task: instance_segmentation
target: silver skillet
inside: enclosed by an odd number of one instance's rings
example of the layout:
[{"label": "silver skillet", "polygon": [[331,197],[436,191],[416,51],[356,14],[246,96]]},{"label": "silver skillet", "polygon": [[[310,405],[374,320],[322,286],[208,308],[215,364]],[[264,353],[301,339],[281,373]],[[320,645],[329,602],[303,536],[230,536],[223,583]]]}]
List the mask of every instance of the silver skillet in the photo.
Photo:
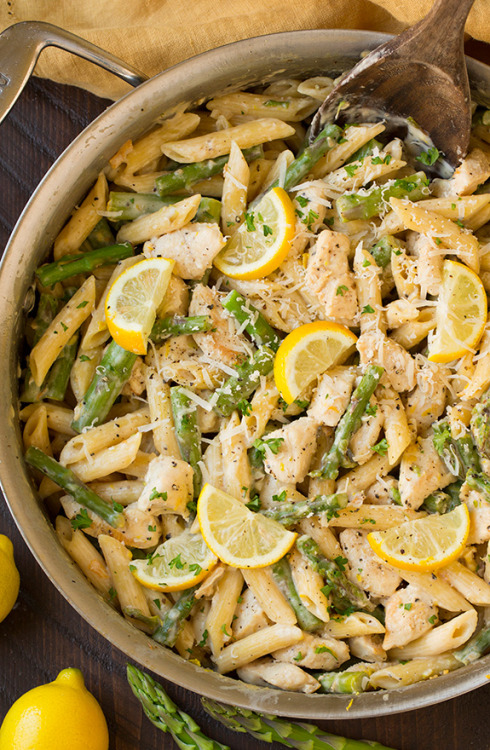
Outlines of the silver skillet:
[{"label": "silver skillet", "polygon": [[[98,173],[121,144],[144,133],[158,116],[183,100],[191,102],[223,91],[279,78],[327,74],[351,67],[364,49],[372,49],[387,39],[388,35],[364,31],[334,30],[314,30],[273,34],[241,41],[201,54],[147,80],[104,112],[66,149],[37,188],[19,220],[7,246],[0,269],[0,301],[2,312],[0,331],[0,481],[7,503],[28,546],[51,581],[82,617],[129,658],[169,680],[199,694],[231,704],[292,717],[343,719],[368,717],[411,710],[458,696],[487,683],[490,670],[490,655],[469,666],[433,680],[398,689],[358,695],[348,710],[351,696],[302,694],[252,686],[193,665],[166,648],[160,647],[114,612],[93,589],[59,544],[52,527],[34,493],[24,466],[18,416],[17,357],[22,334],[23,308],[34,273],[73,208],[88,190]],[[136,85],[145,77],[130,67],[72,35],[45,24],[29,23],[18,24],[0,35],[0,115],[12,105],[33,68],[38,53],[50,43],[67,49],[99,64]],[[490,91],[490,67],[469,58],[467,62],[473,86]]]}]

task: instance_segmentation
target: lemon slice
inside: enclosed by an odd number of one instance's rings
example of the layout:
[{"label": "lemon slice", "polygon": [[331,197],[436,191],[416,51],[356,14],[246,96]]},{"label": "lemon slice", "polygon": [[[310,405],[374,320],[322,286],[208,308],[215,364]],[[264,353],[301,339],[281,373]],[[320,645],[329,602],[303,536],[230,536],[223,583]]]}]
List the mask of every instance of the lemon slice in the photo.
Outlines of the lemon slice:
[{"label": "lemon slice", "polygon": [[330,367],[344,362],[353,350],[358,338],[345,326],[327,321],[317,321],[299,327],[288,334],[281,344],[275,357],[274,368],[275,383],[283,398],[288,404],[292,403],[307,386],[311,382]]},{"label": "lemon slice", "polygon": [[431,571],[449,564],[459,556],[464,548],[469,534],[470,520],[467,506],[463,503],[450,512],[442,515],[435,514],[416,520],[406,522],[384,531],[376,531],[368,534],[367,539],[376,554],[391,565],[404,570]]},{"label": "lemon slice", "polygon": [[224,562],[232,567],[247,568],[259,568],[268,566],[282,558],[291,548],[298,535],[285,529],[281,524],[258,513],[251,512],[242,502],[209,484],[205,484],[198,499],[197,513],[202,535],[210,549]]},{"label": "lemon slice", "polygon": [[142,585],[148,588],[164,592],[176,591],[189,588],[200,582],[215,565],[217,561],[216,557],[206,544],[200,533],[193,534],[188,529],[181,534],[171,538],[162,543],[148,559],[131,560],[130,567],[133,574]]},{"label": "lemon slice", "polygon": [[241,279],[257,279],[268,275],[278,267],[288,254],[295,232],[295,216],[293,204],[284,189],[277,187],[267,192],[254,209],[247,212],[245,221],[227,243],[214,260],[215,266],[223,273],[232,278]]},{"label": "lemon slice", "polygon": [[146,354],[149,336],[156,317],[156,312],[161,304],[167,288],[175,262],[164,258],[152,258],[142,260],[124,271],[116,278],[108,293],[105,304],[105,314],[108,330],[115,341],[123,348],[136,354]]},{"label": "lemon slice", "polygon": [[487,298],[484,286],[477,274],[465,265],[455,261],[445,260],[443,266],[442,284],[436,311],[436,330],[434,336],[429,338],[429,360],[434,362],[445,363],[465,355],[477,344],[483,332],[487,319]]}]

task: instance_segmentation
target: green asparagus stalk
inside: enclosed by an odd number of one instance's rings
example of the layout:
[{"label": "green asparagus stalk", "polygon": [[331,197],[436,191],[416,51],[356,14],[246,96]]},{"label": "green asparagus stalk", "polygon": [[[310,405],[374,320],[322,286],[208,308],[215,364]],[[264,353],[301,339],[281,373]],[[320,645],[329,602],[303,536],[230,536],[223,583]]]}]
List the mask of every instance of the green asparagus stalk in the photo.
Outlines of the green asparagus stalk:
[{"label": "green asparagus stalk", "polygon": [[372,605],[363,591],[350,581],[337,562],[328,560],[322,555],[316,542],[306,535],[302,535],[296,542],[297,549],[304,555],[314,570],[324,577],[327,584],[323,592],[330,597],[334,607],[339,614],[352,610],[373,609]]},{"label": "green asparagus stalk", "polygon": [[320,692],[328,693],[357,694],[364,692],[368,686],[370,673],[373,671],[362,671],[326,672],[315,676],[322,686]]},{"label": "green asparagus stalk", "polygon": [[404,178],[397,179],[382,186],[375,186],[361,193],[353,193],[341,196],[337,199],[336,207],[343,222],[360,219],[367,220],[379,215],[391,197],[402,198],[409,196],[412,201],[421,200],[427,193],[428,178],[422,171]]},{"label": "green asparagus stalk", "polygon": [[165,614],[161,626],[154,632],[152,636],[154,640],[161,644],[169,647],[173,647],[182,628],[185,620],[189,615],[196,601],[195,597],[195,593],[200,584],[185,590],[171,608]]},{"label": "green asparagus stalk", "polygon": [[451,511],[461,503],[460,497],[460,493],[462,482],[458,481],[446,487],[444,491],[437,491],[428,496],[421,507],[421,510],[424,510],[430,513],[444,514]]},{"label": "green asparagus stalk", "polygon": [[199,495],[202,483],[202,472],[199,464],[202,458],[201,449],[201,437],[197,419],[196,406],[179,386],[175,386],[170,389],[170,398],[175,431],[182,459],[190,464],[193,469],[193,476],[194,498]]},{"label": "green asparagus stalk", "polygon": [[311,724],[304,722],[298,723],[268,714],[260,714],[256,712],[236,707],[226,706],[210,699],[202,698],[202,705],[207,713],[226,727],[234,731],[250,734],[255,739],[270,743],[277,742],[287,747],[299,750],[393,750],[376,742],[353,740],[328,733]]},{"label": "green asparagus stalk", "polygon": [[368,156],[372,154],[375,148],[382,149],[383,147],[382,143],[375,138],[373,138],[366,143],[357,150],[346,162],[348,164],[361,160]]},{"label": "green asparagus stalk", "polygon": [[25,455],[25,459],[28,464],[39,470],[59,486],[77,502],[92,511],[114,528],[119,528],[125,525],[125,519],[124,515],[106,502],[80,480],[71,469],[63,466],[57,461],[43,452],[38,448],[30,446]]},{"label": "green asparagus stalk", "polygon": [[129,618],[137,621],[137,623],[141,623],[141,629],[150,634],[154,634],[162,622],[159,617],[155,615],[151,616],[145,615],[141,610],[136,607],[131,606],[127,606],[122,609],[124,615]]},{"label": "green asparagus stalk", "polygon": [[133,255],[133,250],[130,243],[124,243],[96,249],[82,254],[71,256],[65,256],[62,260],[47,264],[42,266],[36,270],[36,274],[43,285],[47,287],[81,273],[90,273],[99,266],[114,264]]},{"label": "green asparagus stalk", "polygon": [[470,427],[473,439],[475,443],[480,456],[486,458],[490,458],[490,388],[483,395],[480,401],[473,409],[471,418]]},{"label": "green asparagus stalk", "polygon": [[460,649],[454,652],[453,651],[453,656],[465,665],[469,664],[475,661],[487,652],[490,648],[490,624],[486,624]]},{"label": "green asparagus stalk", "polygon": [[236,408],[238,403],[244,399],[248,399],[251,394],[255,391],[259,384],[261,376],[269,374],[273,370],[274,356],[274,352],[268,347],[262,345],[251,358],[235,368],[237,372],[237,376],[232,376],[219,388],[215,391],[217,398],[214,407],[222,416],[229,416]]},{"label": "green asparagus stalk", "polygon": [[[333,124],[329,124],[320,132],[312,144],[306,147],[302,152],[287,168],[283,187],[288,192],[301,181],[312,169],[322,156],[338,141],[342,134],[342,129],[338,126]],[[270,185],[268,189],[278,186],[280,182],[276,181]]]},{"label": "green asparagus stalk", "polygon": [[114,235],[106,218],[102,217],[87,238],[90,248],[94,250],[114,245],[115,241]]},{"label": "green asparagus stalk", "polygon": [[133,666],[127,664],[127,679],[134,695],[140,702],[146,715],[155,726],[164,732],[169,732],[178,746],[182,750],[230,750],[229,747],[206,737],[191,716],[179,709],[166,693],[162,686],[150,677]]},{"label": "green asparagus stalk", "polygon": [[460,438],[456,439],[452,437],[450,427],[448,422],[443,419],[433,425],[433,443],[436,450],[450,472],[464,482],[468,470],[477,473],[480,471],[480,463],[478,453],[470,435],[466,435]]},{"label": "green asparagus stalk", "polygon": [[72,423],[72,428],[80,433],[86,426],[94,426],[103,422],[108,413],[129,377],[134,364],[137,359],[137,355],[122,348],[112,340],[105,352],[86,393],[81,403],[77,417]]},{"label": "green asparagus stalk", "polygon": [[[156,179],[155,184],[157,193],[162,197],[173,193],[183,188],[189,189],[194,183],[220,173],[230,158],[228,154],[216,158],[185,165],[171,172],[167,172]],[[243,154],[248,162],[261,157],[263,154],[263,148],[257,146],[243,150]]]},{"label": "green asparagus stalk", "polygon": [[234,290],[226,296],[222,303],[225,308],[234,316],[240,325],[248,321],[245,329],[257,346],[268,346],[272,351],[276,352],[280,346],[281,340],[275,331],[260,312],[244,297]]},{"label": "green asparagus stalk", "polygon": [[[115,222],[131,221],[143,215],[156,212],[163,207],[183,201],[184,195],[167,195],[163,198],[155,194],[132,193],[112,191],[109,195],[107,210],[119,214],[113,218]],[[213,198],[203,197],[200,202],[198,209],[194,221],[218,223],[220,219],[221,209],[221,202]]]},{"label": "green asparagus stalk", "polygon": [[211,319],[207,316],[193,316],[189,317],[175,316],[170,316],[156,320],[151,332],[150,339],[157,343],[171,336],[204,332],[211,330],[213,326]]},{"label": "green asparagus stalk", "polygon": [[353,393],[348,407],[337,426],[333,443],[329,451],[324,455],[320,469],[312,472],[310,476],[319,476],[330,479],[336,479],[339,473],[339,469],[345,458],[350,440],[353,435],[361,424],[361,419],[372,395],[377,386],[385,368],[375,365],[369,365],[366,370],[359,384]]},{"label": "green asparagus stalk", "polygon": [[202,197],[196,213],[193,219],[194,222],[207,223],[215,223],[219,224],[221,216],[221,203],[219,200],[209,197]]},{"label": "green asparagus stalk", "polygon": [[67,387],[72,367],[77,355],[79,335],[76,333],[65,346],[58,357],[53,364],[49,371],[46,381],[46,389],[42,396],[45,398],[60,401],[64,400]]},{"label": "green asparagus stalk", "polygon": [[290,566],[288,561],[285,557],[273,564],[271,569],[274,580],[292,607],[297,617],[298,624],[302,630],[309,632],[313,632],[321,629],[324,625],[323,621],[318,618],[307,609],[302,603],[297,591],[293,580]]},{"label": "green asparagus stalk", "polygon": [[469,487],[477,491],[482,494],[487,502],[490,502],[490,478],[484,474],[473,471],[469,471],[466,476],[466,482]]},{"label": "green asparagus stalk", "polygon": [[391,253],[400,254],[401,250],[401,244],[397,238],[392,235],[386,235],[379,240],[376,244],[371,247],[370,252],[379,268],[385,268],[391,263]]},{"label": "green asparagus stalk", "polygon": [[346,493],[338,493],[330,495],[319,495],[312,500],[307,500],[295,502],[281,502],[275,507],[262,511],[262,514],[277,521],[285,526],[291,526],[303,519],[315,516],[325,515],[328,520],[337,514],[337,510],[347,507],[348,497]]}]

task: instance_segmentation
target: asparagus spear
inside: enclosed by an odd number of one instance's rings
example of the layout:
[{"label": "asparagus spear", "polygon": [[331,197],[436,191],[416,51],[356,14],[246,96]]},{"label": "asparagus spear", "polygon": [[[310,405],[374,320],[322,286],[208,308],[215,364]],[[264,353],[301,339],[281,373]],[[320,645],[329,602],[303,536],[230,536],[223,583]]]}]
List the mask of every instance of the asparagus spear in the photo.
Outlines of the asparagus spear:
[{"label": "asparagus spear", "polygon": [[359,384],[354,391],[347,409],[336,428],[334,441],[329,451],[324,455],[320,469],[312,472],[311,476],[319,476],[330,479],[337,479],[339,468],[345,459],[350,439],[361,423],[361,418],[364,413],[370,398],[377,386],[384,371],[383,367],[369,364]]},{"label": "asparagus spear", "polygon": [[327,672],[315,675],[321,686],[320,692],[331,693],[357,694],[365,691],[368,685],[370,675],[372,671],[366,670],[359,671]]},{"label": "asparagus spear", "polygon": [[484,474],[473,471],[469,471],[466,476],[466,482],[468,486],[472,489],[476,490],[482,494],[487,502],[490,502],[490,478]]},{"label": "asparagus spear", "polygon": [[217,398],[214,407],[222,416],[229,416],[236,409],[237,403],[244,399],[248,399],[258,386],[262,375],[267,375],[273,370],[274,356],[274,352],[268,347],[262,345],[251,358],[235,368],[237,372],[237,376],[232,376],[219,388],[215,391]]},{"label": "asparagus spear", "polygon": [[272,508],[262,511],[262,514],[277,521],[285,526],[293,525],[302,519],[325,514],[328,520],[333,517],[338,509],[345,508],[347,504],[348,498],[347,493],[337,493],[330,495],[319,495],[312,500],[308,500],[295,502],[283,502]]},{"label": "asparagus spear", "polygon": [[247,321],[245,329],[257,346],[268,346],[272,351],[276,352],[280,346],[281,340],[277,334],[264,317],[249,301],[235,290],[234,290],[227,295],[221,304],[234,316],[241,325]]},{"label": "asparagus spear", "polygon": [[213,328],[211,320],[208,316],[193,316],[189,317],[175,316],[170,316],[165,318],[157,319],[154,324],[150,335],[151,340],[157,343],[171,336],[175,336],[209,331]]},{"label": "asparagus spear", "polygon": [[164,732],[169,732],[178,746],[183,750],[230,750],[229,747],[206,737],[197,724],[188,714],[180,710],[167,694],[161,685],[153,680],[150,676],[142,672],[135,667],[127,664],[127,679],[134,695],[141,702],[145,714],[156,727]]},{"label": "asparagus spear", "polygon": [[193,478],[194,496],[198,497],[202,484],[202,472],[199,464],[202,458],[201,449],[201,437],[197,419],[196,407],[178,385],[170,389],[170,398],[175,431],[182,459],[190,464],[193,469]]},{"label": "asparagus spear", "polygon": [[318,618],[307,609],[302,603],[295,586],[292,576],[290,565],[286,558],[283,558],[271,566],[272,574],[275,581],[295,612],[300,628],[305,631],[312,632],[321,629],[324,625],[323,621]]},{"label": "asparagus spear", "polygon": [[487,652],[490,648],[490,624],[486,624],[460,649],[453,652],[453,656],[465,665],[469,664],[475,661]]},{"label": "asparagus spear", "polygon": [[313,569],[322,575],[327,583],[324,593],[330,596],[335,609],[340,614],[350,610],[373,609],[371,603],[363,591],[350,581],[337,562],[328,560],[322,555],[316,542],[306,535],[302,535],[296,542],[297,549],[306,557]]},{"label": "asparagus spear", "polygon": [[171,608],[166,612],[161,625],[152,635],[153,639],[159,643],[166,646],[173,647],[182,628],[185,620],[189,615],[196,601],[195,597],[195,593],[200,584],[195,585],[195,586],[185,590]]},{"label": "asparagus spear", "polygon": [[36,270],[36,274],[43,286],[52,286],[56,283],[81,273],[90,273],[95,269],[101,266],[113,264],[118,262],[133,255],[133,250],[130,243],[122,243],[89,251],[85,253],[73,256],[65,256],[62,260],[47,264],[42,266]]},{"label": "asparagus spear", "polygon": [[159,617],[155,615],[151,616],[145,615],[141,610],[136,607],[130,606],[125,606],[122,611],[125,616],[136,621],[141,624],[140,628],[151,635],[157,630],[161,623],[161,621]]},{"label": "asparagus spear", "polygon": [[373,138],[366,143],[362,146],[348,159],[346,163],[349,164],[359,160],[363,159],[367,156],[371,155],[376,147],[381,150],[383,147],[382,143],[375,138]]},{"label": "asparagus spear", "polygon": [[[131,221],[145,214],[153,213],[167,205],[172,205],[183,200],[184,196],[180,195],[167,195],[163,198],[155,194],[132,193],[112,191],[109,195],[107,210],[119,214],[113,220],[119,222]],[[193,220],[203,222],[219,222],[221,211],[221,202],[213,198],[203,197]]]},{"label": "asparagus spear", "polygon": [[38,448],[30,446],[25,455],[25,459],[28,464],[39,470],[57,484],[69,494],[80,504],[92,511],[114,528],[119,528],[125,525],[125,516],[106,502],[80,480],[71,469],[63,466],[57,461],[43,452]]},{"label": "asparagus spear", "polygon": [[[375,742],[352,740],[324,732],[314,725],[302,722],[298,723],[268,714],[261,714],[245,709],[228,706],[202,697],[202,705],[207,714],[231,730],[243,733],[248,733],[255,739],[270,743],[276,741],[285,746],[299,750],[393,750]],[[127,679],[135,697],[140,701],[149,720],[158,728],[171,734],[178,747],[184,750],[231,750],[228,746],[206,737],[193,719],[177,707],[167,694],[163,687],[148,675],[128,663],[127,668]]]},{"label": "asparagus spear", "polygon": [[442,420],[433,425],[433,443],[436,450],[444,462],[449,471],[463,481],[464,481],[468,471],[480,472],[480,464],[478,453],[471,437],[467,435],[457,439],[452,437],[449,422]]},{"label": "asparagus spear", "polygon": [[460,493],[462,482],[458,481],[446,487],[444,491],[437,491],[428,496],[425,500],[421,509],[431,513],[436,513],[443,514],[452,510],[461,503],[460,497]]},{"label": "asparagus spear", "polygon": [[114,244],[115,240],[113,233],[106,218],[102,217],[87,238],[90,248],[94,250],[100,248],[107,247]]},{"label": "asparagus spear", "polygon": [[392,235],[386,235],[379,240],[376,244],[371,247],[370,252],[377,264],[381,268],[386,268],[391,261],[391,256],[393,252],[396,254],[400,254],[401,250],[401,244],[397,238]]},{"label": "asparagus spear", "polygon": [[202,698],[202,705],[208,714],[229,729],[239,732],[246,732],[256,739],[269,743],[277,742],[288,747],[300,750],[393,750],[376,742],[353,740],[328,733],[311,724],[304,722],[298,723],[268,714],[260,714],[256,712],[234,706],[226,706],[210,699]]},{"label": "asparagus spear", "polygon": [[46,381],[46,389],[42,397],[63,402],[72,367],[77,355],[79,336],[77,332],[64,347],[50,369]]},{"label": "asparagus spear", "polygon": [[353,193],[341,196],[337,199],[336,207],[343,222],[360,219],[368,220],[380,214],[391,197],[402,198],[409,196],[412,201],[420,200],[427,192],[428,179],[422,171],[404,178],[397,179],[382,186],[375,186],[361,193]]},{"label": "asparagus spear", "polygon": [[[230,158],[228,154],[216,158],[185,165],[171,172],[167,172],[156,179],[155,184],[157,193],[162,197],[173,193],[184,188],[189,189],[194,183],[220,173]],[[243,154],[248,162],[261,157],[263,154],[263,147],[257,146],[243,150]]]},{"label": "asparagus spear", "polygon": [[86,393],[82,401],[77,417],[72,423],[72,428],[80,433],[86,426],[94,426],[104,421],[108,413],[129,377],[134,364],[137,358],[136,354],[127,351],[118,345],[115,341],[111,341],[105,352]]},{"label": "asparagus spear", "polygon": [[472,436],[481,457],[490,458],[490,388],[483,395],[480,402],[473,408],[470,425]]}]

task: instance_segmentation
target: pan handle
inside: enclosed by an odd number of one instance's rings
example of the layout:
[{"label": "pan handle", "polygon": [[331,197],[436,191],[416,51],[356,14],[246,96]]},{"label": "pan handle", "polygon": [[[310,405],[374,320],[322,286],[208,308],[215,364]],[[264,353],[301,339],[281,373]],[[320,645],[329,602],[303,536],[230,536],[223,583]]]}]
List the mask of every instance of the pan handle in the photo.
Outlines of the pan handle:
[{"label": "pan handle", "polygon": [[147,79],[147,76],[130,65],[93,44],[63,29],[49,23],[25,21],[15,24],[4,30],[0,35],[0,122],[4,119],[16,101],[28,80],[43,49],[49,46],[59,47],[94,63],[116,75],[135,87]]}]

